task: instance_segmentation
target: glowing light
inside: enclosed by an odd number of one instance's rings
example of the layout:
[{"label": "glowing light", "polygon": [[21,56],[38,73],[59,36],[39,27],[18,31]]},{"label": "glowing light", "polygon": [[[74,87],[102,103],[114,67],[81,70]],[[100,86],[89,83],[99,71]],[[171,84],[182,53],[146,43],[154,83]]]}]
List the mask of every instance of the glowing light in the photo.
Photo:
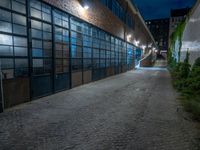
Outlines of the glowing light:
[{"label": "glowing light", "polygon": [[87,9],[88,11],[89,7],[88,5],[84,5],[83,7],[86,11]]},{"label": "glowing light", "polygon": [[128,35],[127,36],[127,40],[131,40],[129,39],[133,36],[130,34]]},{"label": "glowing light", "polygon": [[80,5],[81,5],[83,9],[88,10],[89,8],[88,2],[85,0],[80,0]]},{"label": "glowing light", "polygon": [[136,46],[139,46],[140,41],[136,41],[136,39],[134,42]]},{"label": "glowing light", "polygon": [[152,43],[148,45],[148,48],[151,48],[153,44]]},{"label": "glowing light", "polygon": [[143,50],[146,49],[146,46],[143,45],[141,46]]}]

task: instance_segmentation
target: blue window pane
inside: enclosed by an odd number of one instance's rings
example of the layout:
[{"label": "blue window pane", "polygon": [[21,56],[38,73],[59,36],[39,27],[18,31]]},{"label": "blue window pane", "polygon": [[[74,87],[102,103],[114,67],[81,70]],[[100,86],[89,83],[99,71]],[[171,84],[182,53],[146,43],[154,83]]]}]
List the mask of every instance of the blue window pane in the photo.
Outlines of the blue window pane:
[{"label": "blue window pane", "polygon": [[0,6],[3,7],[10,9],[11,3],[10,5],[10,0],[0,0]]},{"label": "blue window pane", "polygon": [[6,22],[2,21],[0,21],[0,31],[10,33],[12,33],[12,27],[11,23]]},{"label": "blue window pane", "polygon": [[26,14],[26,8],[24,4],[14,1],[12,1],[12,10],[25,14]]},{"label": "blue window pane", "polygon": [[27,54],[28,52],[27,48],[21,47],[14,47],[15,56],[25,56],[29,55]]},{"label": "blue window pane", "polygon": [[28,59],[15,59],[15,68],[28,68]]},{"label": "blue window pane", "polygon": [[26,17],[22,16],[23,15],[13,14],[13,23],[22,25],[26,26],[27,22],[26,24]]},{"label": "blue window pane", "polygon": [[3,56],[13,56],[13,46],[4,46],[0,45],[0,55]]},{"label": "blue window pane", "polygon": [[14,24],[13,27],[13,33],[21,35],[27,35],[27,30],[25,26],[17,25]]},{"label": "blue window pane", "polygon": [[71,52],[72,56],[72,58],[81,58],[82,56],[82,48],[78,46],[72,45],[72,47],[70,48],[72,48]]},{"label": "blue window pane", "polygon": [[32,8],[34,8],[40,10],[41,10],[41,2],[40,2],[37,0],[31,0],[30,4]]},{"label": "blue window pane", "polygon": [[13,59],[3,58],[0,59],[1,61],[1,68],[4,69],[9,69],[14,68],[14,64]]},{"label": "blue window pane", "polygon": [[32,29],[31,28],[32,34],[33,39],[34,38],[38,38],[41,39],[42,37],[42,32],[40,30]]},{"label": "blue window pane", "polygon": [[25,38],[15,36],[14,39],[14,45],[17,46],[22,46],[20,47],[24,46],[22,47],[27,47],[27,39]]},{"label": "blue window pane", "polygon": [[7,35],[3,34],[0,34],[0,44],[5,45],[13,45],[12,36]]},{"label": "blue window pane", "polygon": [[0,20],[4,21],[11,22],[11,13],[7,11],[0,9]]},{"label": "blue window pane", "polygon": [[34,57],[42,57],[43,56],[43,52],[42,49],[37,49],[33,48],[32,51],[33,58]]}]

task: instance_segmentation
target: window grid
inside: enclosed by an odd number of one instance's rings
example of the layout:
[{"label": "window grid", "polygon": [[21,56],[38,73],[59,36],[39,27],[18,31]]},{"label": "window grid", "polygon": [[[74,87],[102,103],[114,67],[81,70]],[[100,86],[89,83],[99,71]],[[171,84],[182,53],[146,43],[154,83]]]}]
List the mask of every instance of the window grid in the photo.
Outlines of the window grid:
[{"label": "window grid", "polygon": [[68,31],[69,23],[69,19],[68,15],[59,11],[55,10],[53,12],[54,33],[54,38],[55,46],[54,50],[55,54],[55,69],[56,73],[65,73],[69,72],[69,58],[70,60],[69,51],[69,29]]},{"label": "window grid", "polygon": [[[0,52],[1,66],[3,75],[3,79],[10,79],[20,77],[27,77],[29,74],[29,69],[28,71],[29,66],[28,62],[27,33],[27,26],[26,21],[27,23],[26,12],[26,1],[24,0],[19,2],[15,0],[2,0],[0,3]],[[19,8],[19,5],[21,9],[17,9]]]},{"label": "window grid", "polygon": [[92,68],[92,27],[89,25],[85,23],[82,24],[83,34],[83,69],[84,71],[89,70],[93,69]]},{"label": "window grid", "polygon": [[[56,73],[60,73],[69,72],[69,61],[71,60],[72,71],[79,71],[104,68],[109,67],[118,67],[127,64],[133,64],[134,52],[133,54],[134,47],[130,43],[126,50],[126,42],[116,38],[109,34],[91,25],[73,17],[71,17],[71,29],[69,29],[69,15],[57,9],[52,10],[52,7],[36,0],[30,0],[30,13],[31,29],[30,27],[31,35],[31,53],[33,68],[33,75],[40,75],[52,73],[54,69]],[[25,9],[25,0],[20,2],[16,0],[3,1],[0,2],[0,14],[7,14],[8,16],[0,17],[1,24],[6,27],[0,29],[0,37],[6,37],[7,41],[0,39],[0,49],[5,49],[0,51],[0,56],[2,61],[3,69],[5,73],[4,77],[5,79],[24,76],[29,76],[28,67],[29,67],[28,60],[27,25],[27,13],[23,11],[17,10],[13,7],[13,3],[20,3],[14,5],[24,5]],[[55,68],[52,69],[52,61],[55,57]],[[10,3],[4,7],[3,2]],[[71,45],[69,45],[69,38],[71,38]],[[71,46],[71,58],[69,52]],[[53,49],[55,55],[53,57]]]},{"label": "window grid", "polygon": [[[31,25],[31,29],[32,49],[32,53],[33,75],[48,75],[52,74],[52,62],[53,58],[52,53],[52,36],[51,11],[51,7],[44,4],[39,1],[35,0],[31,0],[30,3]],[[49,16],[51,17],[46,17]]]},{"label": "window grid", "polygon": [[71,34],[71,55],[72,59],[71,57],[72,65],[72,72],[82,71],[83,69],[83,33],[82,35],[83,30],[82,23],[75,18],[73,17],[71,17],[70,20],[71,32],[70,30]]},{"label": "window grid", "polygon": [[98,40],[101,40],[100,45],[100,68],[103,69],[106,67],[106,43],[107,45],[105,38],[106,40],[106,33],[103,31],[98,32],[100,33],[100,38],[99,36],[100,39]]}]

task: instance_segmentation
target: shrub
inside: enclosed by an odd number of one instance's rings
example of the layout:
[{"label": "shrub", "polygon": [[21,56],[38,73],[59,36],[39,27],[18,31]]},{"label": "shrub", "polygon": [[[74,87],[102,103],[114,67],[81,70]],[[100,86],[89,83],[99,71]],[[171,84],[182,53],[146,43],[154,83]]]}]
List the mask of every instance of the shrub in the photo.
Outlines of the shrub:
[{"label": "shrub", "polygon": [[185,60],[184,61],[183,66],[182,64],[180,69],[181,77],[181,78],[185,79],[189,76],[191,64],[190,66],[189,61],[189,55],[190,57],[189,51],[187,51]]},{"label": "shrub", "polygon": [[189,52],[187,52],[184,62],[174,63],[175,61],[172,60],[169,65],[169,66],[173,81],[173,84],[176,89],[180,91],[183,97],[183,104],[185,109],[193,114],[194,118],[200,120],[200,58],[196,59],[195,63],[194,64],[191,70],[191,66],[189,63]]},{"label": "shrub", "polygon": [[200,58],[198,58],[195,62],[189,75],[188,80],[187,78],[188,89],[192,90],[195,94],[200,94]]},{"label": "shrub", "polygon": [[196,98],[192,98],[186,99],[186,97],[183,101],[183,103],[185,110],[192,113],[194,118],[194,119],[199,120],[200,120],[200,101],[195,99],[198,99]]},{"label": "shrub", "polygon": [[200,120],[200,58],[198,58],[195,62],[188,76],[188,77],[185,82],[186,82],[185,85],[184,90],[183,88],[182,93],[185,98],[184,103],[183,103],[187,111],[192,112],[195,118],[196,119]]},{"label": "shrub", "polygon": [[200,67],[200,57],[196,59],[194,64],[193,67],[193,68],[196,67]]},{"label": "shrub", "polygon": [[172,68],[172,76],[174,80],[173,85],[179,90],[185,90],[183,89],[187,88],[188,84],[187,80],[189,76],[190,72],[190,69],[191,65],[189,63],[189,53],[188,51],[185,59],[184,62],[177,63],[175,67],[174,68],[173,70]]}]

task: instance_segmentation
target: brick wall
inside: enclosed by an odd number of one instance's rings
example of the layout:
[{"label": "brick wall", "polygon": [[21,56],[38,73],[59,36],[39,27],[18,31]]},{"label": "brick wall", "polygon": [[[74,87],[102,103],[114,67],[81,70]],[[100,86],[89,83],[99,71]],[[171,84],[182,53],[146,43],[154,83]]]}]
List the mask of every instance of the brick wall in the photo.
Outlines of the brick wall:
[{"label": "brick wall", "polygon": [[88,10],[84,10],[80,4],[81,3],[77,0],[42,0],[44,1],[67,12],[92,24],[114,35],[123,39],[126,39],[126,34],[131,34],[133,35],[131,40],[129,41],[134,41],[134,39],[139,40],[144,44],[152,42],[151,38],[148,34],[146,30],[139,17],[133,12],[129,6],[128,8],[125,0],[120,0],[120,4],[125,8],[127,7],[129,12],[131,12],[134,17],[135,26],[135,30],[131,29],[125,25],[122,21],[111,12],[108,8],[101,4],[99,0],[95,0],[87,1],[90,7]]},{"label": "brick wall", "polygon": [[98,0],[90,1],[89,3],[90,7],[88,10],[84,10],[80,4],[78,0],[42,0],[49,3],[77,17],[87,21],[88,22],[108,32],[112,33],[112,34],[121,38],[124,38],[124,26],[122,22],[115,16],[114,16],[110,10],[101,4]]}]

